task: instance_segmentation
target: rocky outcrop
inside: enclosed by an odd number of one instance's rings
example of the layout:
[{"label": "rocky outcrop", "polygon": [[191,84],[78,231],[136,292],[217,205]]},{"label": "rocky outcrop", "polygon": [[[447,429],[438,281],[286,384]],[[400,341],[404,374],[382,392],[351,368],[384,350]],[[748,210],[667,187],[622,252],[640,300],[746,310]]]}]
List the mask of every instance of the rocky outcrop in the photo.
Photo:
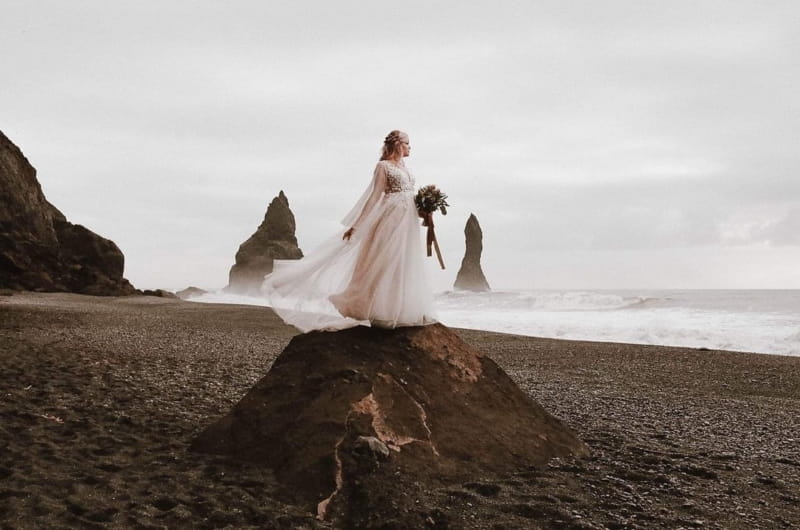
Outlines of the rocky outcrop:
[{"label": "rocky outcrop", "polygon": [[303,253],[298,246],[295,231],[296,226],[294,216],[289,207],[288,199],[281,190],[279,195],[272,200],[268,208],[263,221],[256,231],[248,240],[241,244],[235,258],[235,263],[229,272],[229,283],[225,290],[242,294],[258,294],[264,277],[273,270],[273,259],[299,259],[303,257]]},{"label": "rocky outcrop", "polygon": [[96,234],[83,226],[70,223],[62,213],[46,200],[36,176],[36,171],[17,147],[0,131],[0,287],[21,290],[52,291],[66,291],[97,295],[114,295],[133,294],[137,290],[123,277],[124,256],[115,243]]},{"label": "rocky outcrop", "polygon": [[207,291],[197,287],[190,286],[185,289],[176,292],[175,294],[180,298],[184,300],[188,300],[192,298],[201,296],[207,293]]},{"label": "rocky outcrop", "polygon": [[480,262],[482,251],[482,231],[478,221],[475,215],[471,214],[465,226],[465,235],[466,251],[454,285],[454,289],[474,291],[490,291],[490,288],[482,270]]},{"label": "rocky outcrop", "polygon": [[168,298],[177,299],[180,297],[177,294],[167,290],[161,289],[157,289],[153,290],[142,290],[141,294],[145,296],[151,296],[163,298]]},{"label": "rocky outcrop", "polygon": [[456,334],[441,324],[390,330],[362,327],[335,332],[314,332],[294,337],[266,374],[229,413],[204,430],[192,443],[193,450],[231,456],[271,468],[302,504],[343,528],[360,528],[377,521],[396,521],[394,528],[425,528],[425,516],[414,503],[428,489],[457,480],[495,477],[547,462],[551,457],[584,456],[589,451],[573,432],[528,397],[495,362],[464,343]]}]

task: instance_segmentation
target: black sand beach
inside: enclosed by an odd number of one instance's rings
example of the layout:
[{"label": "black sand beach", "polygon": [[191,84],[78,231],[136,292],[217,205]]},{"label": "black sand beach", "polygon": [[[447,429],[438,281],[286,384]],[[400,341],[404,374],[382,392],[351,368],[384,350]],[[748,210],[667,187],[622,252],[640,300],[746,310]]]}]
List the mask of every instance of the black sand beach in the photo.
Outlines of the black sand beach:
[{"label": "black sand beach", "polygon": [[[268,471],[219,457],[188,452],[188,444],[199,431],[230,408],[256,382],[295,333],[265,307],[209,305],[151,297],[96,297],[68,294],[15,293],[0,300],[0,528],[322,528],[330,526],[292,503],[290,492],[282,491]],[[572,427],[593,450],[589,459],[553,461],[545,468],[526,468],[506,477],[475,477],[471,482],[443,485],[419,497],[417,505],[432,528],[800,528],[800,358],[678,348],[538,339],[462,329],[459,335],[494,359],[531,397]]]}]

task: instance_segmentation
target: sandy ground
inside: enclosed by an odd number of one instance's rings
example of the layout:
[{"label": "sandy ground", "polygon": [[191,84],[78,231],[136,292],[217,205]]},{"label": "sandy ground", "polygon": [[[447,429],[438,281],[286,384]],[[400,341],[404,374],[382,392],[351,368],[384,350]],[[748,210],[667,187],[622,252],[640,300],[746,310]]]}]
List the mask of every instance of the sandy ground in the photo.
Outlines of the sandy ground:
[{"label": "sandy ground", "polygon": [[[19,293],[0,297],[0,528],[316,528],[329,526],[293,504],[268,471],[222,458],[187,452],[189,441],[212,419],[225,413],[264,373],[295,332],[264,307],[211,305],[150,297],[101,298],[68,294]],[[493,357],[532,398],[575,429],[593,450],[588,459],[555,461],[543,468],[523,468],[507,477],[475,477],[475,481],[432,488],[418,503],[433,528],[800,528],[800,358],[662,347],[552,340],[461,330],[462,338]]]}]

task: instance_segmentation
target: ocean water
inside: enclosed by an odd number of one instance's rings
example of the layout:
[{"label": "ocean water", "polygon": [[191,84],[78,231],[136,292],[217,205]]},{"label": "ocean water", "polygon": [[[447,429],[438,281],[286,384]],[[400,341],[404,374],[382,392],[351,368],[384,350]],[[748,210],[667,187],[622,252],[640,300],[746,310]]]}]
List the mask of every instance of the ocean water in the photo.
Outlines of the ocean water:
[{"label": "ocean water", "polygon": [[[800,290],[518,290],[485,293],[445,292],[436,295],[436,305],[440,321],[449,326],[495,331],[540,337],[705,348],[800,356]],[[262,299],[210,292],[195,301],[266,305]]]},{"label": "ocean water", "polygon": [[800,290],[715,290],[603,291],[581,290],[557,291],[544,290],[540,291],[502,291],[487,293],[448,292],[437,296],[440,320],[454,326],[506,332],[540,337],[692,347],[790,355],[800,355]]}]

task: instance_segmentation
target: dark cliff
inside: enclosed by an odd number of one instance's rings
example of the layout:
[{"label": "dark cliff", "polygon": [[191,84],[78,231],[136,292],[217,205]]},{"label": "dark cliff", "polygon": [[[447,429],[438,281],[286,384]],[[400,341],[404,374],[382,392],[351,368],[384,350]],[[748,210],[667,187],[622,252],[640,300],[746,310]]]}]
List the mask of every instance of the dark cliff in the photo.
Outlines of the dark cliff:
[{"label": "dark cliff", "polygon": [[116,295],[133,294],[137,290],[123,277],[124,255],[113,241],[100,236],[83,226],[70,223],[58,209],[47,201],[36,176],[36,171],[16,145],[0,131],[0,287],[21,290],[52,291],[66,291],[97,295]]}]

